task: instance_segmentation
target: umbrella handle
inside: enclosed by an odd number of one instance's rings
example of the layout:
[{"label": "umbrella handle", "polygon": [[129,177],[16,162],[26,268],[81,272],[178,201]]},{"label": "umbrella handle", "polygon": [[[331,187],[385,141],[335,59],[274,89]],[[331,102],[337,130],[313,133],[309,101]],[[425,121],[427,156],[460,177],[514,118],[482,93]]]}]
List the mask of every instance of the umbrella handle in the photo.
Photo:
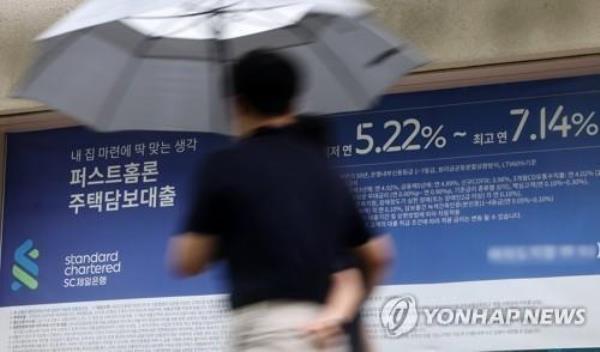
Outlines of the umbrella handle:
[{"label": "umbrella handle", "polygon": [[[222,70],[222,76],[221,78],[223,86],[222,87],[223,101],[227,102],[228,97],[233,94],[233,76],[228,72],[227,45],[226,40],[222,39],[223,30],[225,26],[225,22],[223,17],[226,12],[225,0],[221,0],[221,4],[220,9],[213,14],[215,21],[213,24],[213,31],[217,56],[216,61],[219,63]],[[225,103],[223,114],[225,118],[229,120],[231,129],[232,113],[229,105]]]}]

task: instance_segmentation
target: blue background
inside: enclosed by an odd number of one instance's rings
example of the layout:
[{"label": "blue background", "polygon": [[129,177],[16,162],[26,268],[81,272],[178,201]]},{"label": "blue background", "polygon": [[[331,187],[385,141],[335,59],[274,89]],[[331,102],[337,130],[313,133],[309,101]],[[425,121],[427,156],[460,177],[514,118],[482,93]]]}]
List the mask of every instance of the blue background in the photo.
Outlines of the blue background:
[{"label": "blue background", "polygon": [[[197,168],[207,154],[228,142],[223,136],[203,135],[198,141],[197,152],[156,156],[135,157],[126,159],[77,163],[71,160],[71,150],[82,148],[164,141],[173,142],[177,139],[199,137],[188,134],[136,132],[132,133],[98,134],[78,127],[51,131],[8,135],[8,144],[5,219],[2,264],[0,305],[14,305],[57,302],[219,293],[227,290],[219,270],[206,277],[183,280],[173,279],[165,269],[165,251],[168,238],[180,229],[193,194]],[[111,186],[100,186],[84,188],[69,185],[72,169],[83,167],[123,164],[133,161],[142,162],[149,160],[159,160],[158,183],[146,185],[175,185],[177,190],[176,208],[145,208],[123,209],[114,213],[99,213],[90,209],[81,209],[78,217],[68,207],[70,194],[122,188]],[[109,276],[108,285],[101,287],[63,288],[64,257],[71,254],[85,254],[113,252],[119,249],[123,273]],[[17,292],[10,291],[12,252],[27,238],[31,238],[40,252],[40,287],[36,292],[23,289]]]},{"label": "blue background", "polygon": [[[221,268],[204,277],[182,280],[172,279],[163,267],[166,239],[180,228],[197,181],[195,167],[211,152],[226,145],[228,139],[214,135],[142,132],[101,134],[77,128],[8,135],[6,190],[0,281],[0,306],[79,301],[206,294],[226,292],[226,283]],[[559,105],[565,105],[565,113],[600,111],[600,75],[566,79],[507,84],[388,96],[372,111],[334,116],[330,119],[335,131],[336,144],[357,146],[356,125],[363,122],[372,122],[376,126],[371,130],[377,143],[384,143],[391,133],[383,129],[383,122],[392,119],[419,118],[423,125],[444,126],[449,145],[442,150],[432,148],[415,152],[380,153],[333,160],[342,172],[386,169],[381,163],[401,163],[403,167],[430,166],[469,162],[538,159],[537,166],[530,173],[600,168],[600,135],[564,139],[557,133],[549,133],[545,141],[531,142],[527,136],[536,129],[536,110],[545,105],[551,112]],[[557,198],[554,204],[540,206],[520,206],[524,219],[512,222],[400,228],[390,231],[395,238],[398,256],[388,284],[425,283],[592,274],[600,274],[600,260],[514,266],[491,265],[486,258],[487,249],[493,245],[555,244],[575,244],[594,245],[598,241],[600,184],[596,181],[586,188],[557,189],[550,191]],[[102,166],[125,163],[119,160],[79,164],[71,160],[71,150],[80,148],[174,140],[187,137],[199,137],[198,152],[143,158],[135,157],[126,161],[159,160],[159,183],[177,186],[177,206],[173,208],[124,210],[109,214],[85,210],[77,217],[68,207],[69,195],[79,190],[69,185],[71,169],[83,166]],[[65,255],[75,253],[112,252],[119,249],[123,267],[122,273],[110,277],[108,287],[62,288]],[[37,291],[21,290],[16,293],[10,290],[12,253],[26,238],[31,238],[40,252],[40,287]],[[485,146],[473,145],[471,137],[461,141],[449,138],[453,130],[463,130],[472,133],[509,130],[509,141],[519,120],[509,115],[510,109],[530,107],[532,115],[519,143]],[[497,176],[502,176],[500,172],[482,171],[456,174],[402,178],[402,182]],[[545,150],[577,147],[590,149],[544,152]]]},{"label": "blue background", "polygon": [[[367,132],[374,136],[376,146],[382,146],[392,133],[392,129],[384,130],[385,121],[418,118],[423,126],[437,127],[443,124],[448,143],[444,149],[431,148],[414,152],[377,153],[336,159],[342,173],[362,171],[386,170],[391,163],[399,167],[426,167],[470,163],[536,159],[537,163],[534,168],[497,171],[474,171],[429,176],[425,175],[397,178],[398,182],[421,182],[577,170],[600,169],[600,134],[592,137],[583,133],[577,138],[572,137],[576,130],[571,130],[568,138],[562,138],[559,132],[548,132],[546,140],[532,142],[529,137],[531,133],[539,133],[538,110],[544,106],[548,109],[548,124],[559,104],[565,107],[564,114],[583,113],[586,117],[593,111],[600,112],[600,75],[572,78],[485,86],[387,96],[374,111],[340,115],[334,122],[336,138],[341,145],[356,143],[356,126],[364,122],[371,122],[375,126]],[[394,235],[398,254],[388,284],[428,283],[595,274],[600,274],[600,260],[541,263],[521,265],[495,265],[487,261],[487,251],[491,246],[542,245],[550,244],[555,245],[569,244],[595,246],[600,239],[600,223],[599,210],[600,183],[596,178],[589,187],[543,190],[533,194],[553,194],[556,202],[549,204],[495,208],[489,212],[522,212],[523,219],[517,221],[401,228],[388,231]],[[509,130],[509,143],[482,146],[473,144],[473,133]],[[530,108],[531,115],[519,141],[512,144],[512,136],[520,120],[510,115],[511,109]],[[451,139],[452,131],[468,131],[470,138]],[[360,185],[378,185],[383,181],[367,180]],[[425,140],[417,138],[416,142],[424,145]],[[363,149],[365,142],[358,145]]]}]

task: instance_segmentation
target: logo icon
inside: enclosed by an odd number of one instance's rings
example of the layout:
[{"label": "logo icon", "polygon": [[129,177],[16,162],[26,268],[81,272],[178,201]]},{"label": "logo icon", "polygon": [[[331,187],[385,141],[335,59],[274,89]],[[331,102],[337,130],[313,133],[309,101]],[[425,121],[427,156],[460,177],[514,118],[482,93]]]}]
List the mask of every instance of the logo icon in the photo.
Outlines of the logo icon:
[{"label": "logo icon", "polygon": [[409,333],[411,331],[417,326],[418,320],[417,303],[416,298],[410,295],[405,295],[403,296],[393,297],[385,302],[381,308],[380,313],[380,322],[384,330],[387,337],[393,338],[397,338]]},{"label": "logo icon", "polygon": [[39,275],[39,266],[33,261],[38,259],[40,254],[38,250],[34,248],[33,240],[28,239],[17,248],[14,254],[14,258],[15,262],[12,268],[12,272],[14,280],[10,288],[15,292],[20,290],[21,288],[26,287],[31,290],[36,290],[39,285],[37,278]]}]

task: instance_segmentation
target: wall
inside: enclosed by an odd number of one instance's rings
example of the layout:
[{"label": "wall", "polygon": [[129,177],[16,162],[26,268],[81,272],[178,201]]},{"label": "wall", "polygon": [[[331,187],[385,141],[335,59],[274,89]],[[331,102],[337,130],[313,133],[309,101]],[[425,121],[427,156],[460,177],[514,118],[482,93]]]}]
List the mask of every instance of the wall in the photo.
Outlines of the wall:
[{"label": "wall", "polygon": [[0,0],[0,113],[4,112],[19,111],[37,107],[39,105],[19,100],[6,99],[11,89],[18,80],[30,59],[33,51],[31,43],[34,37],[65,13],[79,4],[81,0]]},{"label": "wall", "polygon": [[[394,31],[413,41],[428,54],[433,63],[423,70],[434,70],[565,56],[600,52],[600,1],[595,0],[372,0],[379,9],[379,16]],[[31,57],[32,52],[31,39],[63,14],[76,6],[81,0],[2,0],[0,7],[0,114],[41,108],[38,104],[8,99],[9,92],[22,73]]]},{"label": "wall", "polygon": [[600,1],[596,0],[375,0],[380,15],[386,24],[424,49],[434,63],[428,69],[458,67],[503,62],[509,62],[569,55],[600,52]]}]

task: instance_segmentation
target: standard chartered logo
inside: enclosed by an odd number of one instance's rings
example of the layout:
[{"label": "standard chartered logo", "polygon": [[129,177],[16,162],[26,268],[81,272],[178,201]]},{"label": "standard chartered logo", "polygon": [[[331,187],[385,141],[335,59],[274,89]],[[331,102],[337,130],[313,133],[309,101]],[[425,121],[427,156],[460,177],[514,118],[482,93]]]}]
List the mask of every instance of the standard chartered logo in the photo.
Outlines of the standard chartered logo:
[{"label": "standard chartered logo", "polygon": [[14,280],[11,287],[14,292],[19,291],[21,288],[26,287],[31,290],[35,290],[38,288],[39,284],[37,279],[39,275],[39,268],[34,260],[38,259],[40,254],[38,250],[34,248],[34,244],[32,240],[28,239],[17,248],[14,254],[14,258],[15,262],[12,268],[12,272]]}]

